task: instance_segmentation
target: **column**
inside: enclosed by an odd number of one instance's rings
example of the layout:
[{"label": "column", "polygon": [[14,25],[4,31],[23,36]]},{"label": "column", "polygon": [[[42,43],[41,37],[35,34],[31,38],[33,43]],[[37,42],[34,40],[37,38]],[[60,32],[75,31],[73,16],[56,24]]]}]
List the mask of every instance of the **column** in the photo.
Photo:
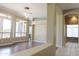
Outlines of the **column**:
[{"label": "column", "polygon": [[56,51],[55,47],[56,49],[56,4],[52,3],[48,3],[47,6],[47,42],[52,44],[53,46],[53,50],[52,50],[55,56]]},{"label": "column", "polygon": [[27,28],[26,34],[26,38],[28,42],[29,40],[29,18],[27,18],[27,24],[26,28],[27,26],[26,30]]},{"label": "column", "polygon": [[79,13],[78,15],[78,45],[79,43]]},{"label": "column", "polygon": [[12,19],[11,24],[11,32],[10,37],[11,35],[11,39],[12,41],[15,37],[16,31],[16,18],[12,16],[11,21]]},{"label": "column", "polygon": [[64,45],[64,18],[62,9],[57,5],[56,6],[56,47],[63,47]]}]

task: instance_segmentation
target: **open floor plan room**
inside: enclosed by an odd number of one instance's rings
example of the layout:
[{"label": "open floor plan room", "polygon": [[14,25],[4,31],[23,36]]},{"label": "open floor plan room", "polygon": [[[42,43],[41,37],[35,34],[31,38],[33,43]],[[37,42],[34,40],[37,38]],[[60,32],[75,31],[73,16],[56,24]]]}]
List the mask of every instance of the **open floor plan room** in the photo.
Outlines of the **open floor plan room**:
[{"label": "open floor plan room", "polygon": [[79,56],[79,3],[0,3],[0,56]]}]

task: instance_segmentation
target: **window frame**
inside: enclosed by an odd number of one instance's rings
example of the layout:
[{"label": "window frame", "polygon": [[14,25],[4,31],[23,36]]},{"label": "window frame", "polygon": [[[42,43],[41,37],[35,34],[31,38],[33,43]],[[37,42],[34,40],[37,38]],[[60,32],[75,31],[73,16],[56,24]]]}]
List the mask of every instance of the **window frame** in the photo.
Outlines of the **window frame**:
[{"label": "window frame", "polygon": [[[67,37],[75,37],[75,38],[78,37],[78,26],[77,24],[76,27],[74,25],[70,25],[72,27],[68,27],[69,25],[67,25],[67,33]],[[71,36],[68,36],[68,34],[70,31],[68,31],[68,28],[71,28],[71,32]],[[77,31],[76,36],[74,34],[74,29],[76,29]]]},{"label": "window frame", "polygon": [[[18,19],[16,19],[16,22],[17,23],[17,21],[22,21],[26,22],[26,27],[24,28],[26,31],[21,32],[17,32],[17,28],[15,31],[15,38],[16,37],[26,37],[27,30],[27,22],[26,20]],[[20,33],[19,36],[16,35],[18,33]],[[17,24],[16,24],[15,28],[17,25]],[[22,30],[23,30],[24,29],[22,29]],[[24,35],[23,36],[23,34],[24,34]],[[25,28],[26,28],[26,29],[25,29]]]},{"label": "window frame", "polygon": [[[0,39],[11,38],[11,26],[12,24],[10,26],[10,32],[4,32],[3,29],[3,23],[2,25],[2,31],[1,33],[0,31],[1,35]],[[7,19],[11,21],[12,23],[11,17],[10,18],[1,16],[0,17],[1,20]],[[4,35],[4,33],[8,33],[9,35],[9,37],[3,37]],[[7,15],[6,14],[6,16],[7,16]]]}]

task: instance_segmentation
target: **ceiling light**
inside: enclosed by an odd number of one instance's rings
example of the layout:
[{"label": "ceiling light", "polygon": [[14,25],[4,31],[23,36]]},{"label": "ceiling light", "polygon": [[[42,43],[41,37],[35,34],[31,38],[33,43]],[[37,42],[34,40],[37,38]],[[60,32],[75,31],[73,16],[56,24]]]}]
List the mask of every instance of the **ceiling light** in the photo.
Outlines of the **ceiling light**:
[{"label": "ceiling light", "polygon": [[74,15],[72,18],[72,21],[76,21],[77,19],[76,15],[75,17]]},{"label": "ceiling light", "polygon": [[29,14],[25,12],[24,11],[24,15],[27,19],[29,16]]},{"label": "ceiling light", "polygon": [[24,7],[25,11],[24,14],[27,19],[29,16],[29,12],[28,12],[30,8],[28,7]]},{"label": "ceiling light", "polygon": [[28,7],[23,8],[29,10],[31,8]]}]

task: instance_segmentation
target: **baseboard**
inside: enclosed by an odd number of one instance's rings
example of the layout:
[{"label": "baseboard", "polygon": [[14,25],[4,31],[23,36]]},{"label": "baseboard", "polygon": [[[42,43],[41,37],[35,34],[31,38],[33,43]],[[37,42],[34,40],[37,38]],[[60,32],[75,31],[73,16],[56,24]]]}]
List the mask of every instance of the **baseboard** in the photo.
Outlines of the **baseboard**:
[{"label": "baseboard", "polygon": [[57,46],[56,47],[61,48],[63,47],[59,45],[55,45]]},{"label": "baseboard", "polygon": [[20,40],[18,41],[13,41],[13,43],[24,42],[25,41],[29,41],[27,40]]},{"label": "baseboard", "polygon": [[0,46],[3,46],[15,44],[11,42],[10,43],[6,43],[0,44]]},{"label": "baseboard", "polygon": [[46,41],[43,41],[33,40],[35,42],[46,43]]},{"label": "baseboard", "polygon": [[23,40],[19,41],[15,41],[7,43],[4,43],[0,44],[0,46],[12,45],[13,44],[26,41],[27,40]]}]

